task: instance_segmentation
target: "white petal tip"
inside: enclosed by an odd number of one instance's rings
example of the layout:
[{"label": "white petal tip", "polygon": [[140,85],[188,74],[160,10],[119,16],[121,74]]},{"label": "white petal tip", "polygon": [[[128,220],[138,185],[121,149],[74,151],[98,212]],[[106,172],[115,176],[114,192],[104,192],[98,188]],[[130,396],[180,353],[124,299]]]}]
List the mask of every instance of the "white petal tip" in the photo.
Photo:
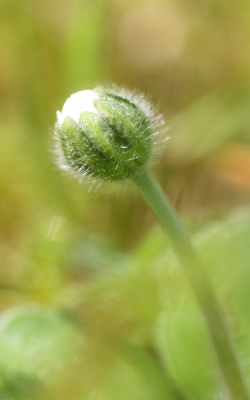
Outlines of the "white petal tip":
[{"label": "white petal tip", "polygon": [[62,124],[63,120],[62,113],[59,111],[58,110],[56,114],[57,118],[57,122],[60,124]]},{"label": "white petal tip", "polygon": [[94,105],[94,100],[99,99],[99,94],[92,90],[83,90],[85,91],[80,91],[73,94],[68,98],[62,108],[62,112],[57,111],[57,119],[59,124],[63,123],[65,118],[69,116],[77,123],[79,122],[79,117],[82,112],[89,112],[98,113]]}]

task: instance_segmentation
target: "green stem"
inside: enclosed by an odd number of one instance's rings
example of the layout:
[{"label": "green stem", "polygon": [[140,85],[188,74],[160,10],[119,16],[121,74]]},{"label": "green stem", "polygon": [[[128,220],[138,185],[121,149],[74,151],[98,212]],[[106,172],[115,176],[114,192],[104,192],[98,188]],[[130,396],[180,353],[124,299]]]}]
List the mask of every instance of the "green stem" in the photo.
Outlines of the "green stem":
[{"label": "green stem", "polygon": [[223,313],[221,307],[199,258],[195,251],[183,226],[176,213],[160,187],[148,170],[143,170],[142,173],[133,177],[133,181],[137,186],[163,229],[167,234],[171,241],[176,254],[191,285],[197,301],[206,322],[207,326],[225,381],[234,400],[250,400],[248,394],[231,340]]}]

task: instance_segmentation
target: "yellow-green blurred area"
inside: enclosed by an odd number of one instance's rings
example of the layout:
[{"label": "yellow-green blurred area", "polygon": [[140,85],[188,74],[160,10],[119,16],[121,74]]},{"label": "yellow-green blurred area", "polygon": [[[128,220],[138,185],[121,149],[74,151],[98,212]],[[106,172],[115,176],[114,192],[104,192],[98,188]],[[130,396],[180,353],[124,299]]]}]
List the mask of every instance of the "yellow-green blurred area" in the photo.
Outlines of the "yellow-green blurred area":
[{"label": "yellow-green blurred area", "polygon": [[206,400],[228,398],[199,310],[164,236],[156,224],[152,215],[134,188],[120,188],[114,193],[104,187],[98,192],[89,192],[89,187],[61,173],[55,165],[53,151],[53,130],[56,112],[71,93],[111,82],[147,93],[166,119],[170,137],[153,167],[154,173],[183,219],[207,267],[208,273],[225,310],[245,376],[250,375],[250,209],[250,4],[248,0],[23,0],[0,0],[0,312],[0,398],[4,400],[64,399],[105,400]]}]

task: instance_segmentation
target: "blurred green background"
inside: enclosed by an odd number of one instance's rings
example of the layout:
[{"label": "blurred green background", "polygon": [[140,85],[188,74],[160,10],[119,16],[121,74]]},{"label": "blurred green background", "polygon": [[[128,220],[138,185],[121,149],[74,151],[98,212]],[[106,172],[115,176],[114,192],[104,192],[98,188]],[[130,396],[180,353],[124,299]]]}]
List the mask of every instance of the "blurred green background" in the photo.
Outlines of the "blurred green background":
[{"label": "blurred green background", "polygon": [[[249,370],[250,349],[249,344],[250,215],[249,211],[250,191],[250,4],[247,0],[93,0],[0,0],[0,240],[0,307],[2,314],[0,328],[3,354],[0,358],[0,399],[36,399],[44,392],[48,398],[100,400],[180,399],[223,399],[224,390],[199,312],[165,239],[140,196],[133,188],[119,189],[115,194],[103,189],[97,193],[68,176],[63,176],[55,165],[53,153],[53,129],[56,113],[71,93],[111,82],[147,93],[168,122],[170,139],[153,167],[155,174],[185,222],[208,267],[208,271],[228,316],[246,375]],[[81,349],[70,351],[70,360],[56,348],[79,340]],[[54,352],[54,359],[36,361]],[[49,371],[53,371],[55,377],[51,384]],[[52,343],[46,341],[53,330]],[[84,355],[75,361],[79,352]]]}]

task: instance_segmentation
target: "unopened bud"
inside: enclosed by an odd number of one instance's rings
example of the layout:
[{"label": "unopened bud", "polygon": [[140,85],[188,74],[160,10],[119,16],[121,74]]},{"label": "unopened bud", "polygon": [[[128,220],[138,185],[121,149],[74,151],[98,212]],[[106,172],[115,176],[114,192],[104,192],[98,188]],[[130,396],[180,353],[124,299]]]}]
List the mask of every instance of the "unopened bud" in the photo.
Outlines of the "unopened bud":
[{"label": "unopened bud", "polygon": [[138,172],[149,160],[152,152],[152,148],[155,122],[151,105],[141,96],[135,96],[130,93],[126,96],[120,94],[115,90],[107,90],[100,87],[93,90],[86,90],[78,92],[70,96],[65,103],[61,112],[57,111],[57,122],[55,128],[59,151],[63,160],[63,167],[72,170],[81,176],[86,175],[96,179],[123,180]]}]

